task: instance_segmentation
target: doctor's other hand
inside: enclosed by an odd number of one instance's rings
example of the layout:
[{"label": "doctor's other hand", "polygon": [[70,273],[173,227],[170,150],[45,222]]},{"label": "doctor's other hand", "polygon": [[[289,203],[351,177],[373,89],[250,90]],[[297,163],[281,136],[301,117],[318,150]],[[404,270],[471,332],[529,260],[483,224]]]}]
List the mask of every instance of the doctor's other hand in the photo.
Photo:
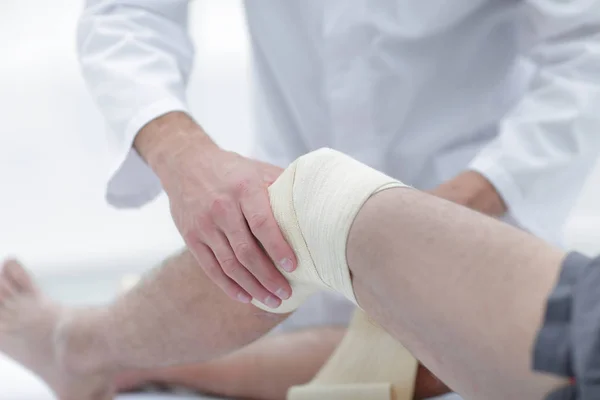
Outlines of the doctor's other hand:
[{"label": "doctor's other hand", "polygon": [[507,211],[507,207],[503,199],[489,180],[479,173],[474,171],[465,171],[448,181],[428,192],[436,196],[464,206],[493,217],[502,217]]},{"label": "doctor's other hand", "polygon": [[188,247],[209,278],[215,283],[230,297],[244,303],[249,303],[253,298],[272,308],[278,307],[283,299],[290,298],[292,290],[287,280],[276,268],[272,260],[276,261],[283,270],[293,271],[296,265],[294,253],[283,237],[271,210],[268,188],[282,172],[281,168],[253,160],[219,148],[190,117],[183,113],[175,112],[158,118],[146,125],[136,137],[134,146],[159,177],[168,196],[173,220]]}]

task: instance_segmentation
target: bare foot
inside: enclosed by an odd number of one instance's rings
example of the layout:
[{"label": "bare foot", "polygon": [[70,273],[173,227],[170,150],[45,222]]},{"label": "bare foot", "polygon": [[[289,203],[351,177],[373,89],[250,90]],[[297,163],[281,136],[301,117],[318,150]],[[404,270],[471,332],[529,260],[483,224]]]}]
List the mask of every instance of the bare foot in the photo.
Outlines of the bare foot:
[{"label": "bare foot", "polygon": [[74,332],[68,332],[66,321],[76,312],[60,306],[46,298],[38,289],[29,275],[17,261],[6,261],[0,272],[0,351],[32,371],[47,383],[60,400],[109,400],[113,398],[113,389],[109,377],[105,374],[83,373],[70,362],[68,343]]}]

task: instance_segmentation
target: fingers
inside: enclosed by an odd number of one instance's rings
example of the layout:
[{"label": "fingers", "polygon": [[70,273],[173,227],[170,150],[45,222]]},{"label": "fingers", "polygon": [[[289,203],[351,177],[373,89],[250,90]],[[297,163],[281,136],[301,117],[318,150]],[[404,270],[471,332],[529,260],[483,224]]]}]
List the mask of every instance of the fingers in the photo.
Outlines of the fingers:
[{"label": "fingers", "polygon": [[250,303],[252,297],[243,289],[225,274],[211,249],[206,245],[198,240],[193,243],[187,243],[190,249],[203,270],[212,281],[232,299],[245,303]]},{"label": "fingers", "polygon": [[286,278],[278,271],[273,263],[261,248],[255,238],[250,231],[240,209],[239,213],[232,213],[226,226],[224,232],[237,259],[260,283],[266,290],[283,300],[288,299],[291,295],[292,288]]},{"label": "fingers", "polygon": [[14,296],[15,294],[14,288],[6,281],[4,280],[0,280],[0,303],[1,303]]},{"label": "fingers", "polygon": [[[203,158],[206,162],[198,169],[195,162],[180,162],[184,168],[176,170],[168,191],[172,214],[176,225],[193,254],[211,279],[232,298],[245,301],[248,295],[272,308],[278,307],[282,300],[288,299],[292,293],[291,285],[274,264],[273,259],[281,269],[291,272],[295,269],[296,261],[293,251],[283,237],[272,213],[265,182],[272,182],[281,172],[281,168],[253,161],[229,152],[218,151]],[[181,179],[181,170],[190,172],[191,179]]]},{"label": "fingers", "polygon": [[253,235],[262,245],[269,257],[277,263],[279,267],[288,272],[294,271],[297,263],[294,252],[290,246],[286,241],[273,215],[267,190],[264,190],[247,197],[241,204],[243,214]]},{"label": "fingers", "polygon": [[225,275],[242,288],[254,298],[272,308],[278,308],[281,304],[281,300],[267,289],[259,282],[258,277],[249,270],[247,266],[242,265],[233,251],[230,243],[222,233],[211,238],[209,244]]},{"label": "fingers", "polygon": [[[208,237],[209,244],[225,273],[245,290],[255,298],[272,308],[280,306],[280,300],[288,299],[293,291],[287,280],[277,269],[273,263],[261,248],[250,230],[242,213],[240,205],[223,199],[213,202],[211,209],[211,214],[215,223],[222,231],[225,241],[220,237]],[[270,214],[270,205],[267,198],[266,208]],[[279,228],[275,223],[276,231],[281,235]]]}]

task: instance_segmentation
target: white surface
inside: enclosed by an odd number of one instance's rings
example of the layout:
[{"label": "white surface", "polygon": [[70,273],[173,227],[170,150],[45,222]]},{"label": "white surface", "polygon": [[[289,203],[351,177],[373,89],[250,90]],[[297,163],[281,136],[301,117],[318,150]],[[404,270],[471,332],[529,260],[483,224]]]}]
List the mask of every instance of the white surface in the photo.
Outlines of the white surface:
[{"label": "white surface", "polygon": [[118,396],[116,400],[189,400],[204,400],[215,399],[211,397],[200,396],[180,395],[158,394],[132,394],[126,395]]},{"label": "white surface", "polygon": [[42,382],[30,373],[15,363],[1,355],[0,356],[0,398],[7,400],[54,400],[51,393]]},{"label": "white surface", "polygon": [[[2,380],[2,387],[0,387],[0,399],[5,400],[56,400],[52,394],[40,380],[13,362],[0,355],[0,377],[10,376],[11,378],[6,381]],[[210,397],[200,396],[170,395],[154,394],[133,394],[117,396],[116,400],[210,400],[215,398]],[[443,396],[443,400],[460,400],[460,397],[455,395]]]},{"label": "white surface", "polygon": [[[2,381],[2,388],[0,388],[0,398],[3,400],[57,400],[41,381],[8,359],[4,358],[0,355],[0,376],[9,376],[12,378],[6,382]],[[215,398],[202,396],[173,395],[155,394],[131,394],[118,396],[115,400],[210,400]],[[456,395],[447,395],[439,398],[446,400],[460,400],[460,397]]]},{"label": "white surface", "polygon": [[[170,219],[165,197],[138,212],[118,212],[105,204],[103,194],[107,164],[105,144],[100,133],[105,129],[102,119],[88,95],[80,75],[74,50],[75,27],[82,1],[74,0],[1,0],[0,7],[0,107],[2,114],[0,131],[0,259],[12,253],[24,259],[37,275],[50,276],[43,284],[50,293],[70,303],[104,302],[110,296],[118,278],[117,271],[147,268],[181,243]],[[197,95],[189,98],[195,113],[201,117],[207,129],[216,131],[241,132],[249,126],[246,104],[245,65],[244,30],[227,27],[231,40],[226,43],[197,43],[199,54],[207,61],[197,64],[191,83]],[[55,400],[45,385],[27,371],[0,355],[0,400]],[[224,14],[239,12],[238,1],[225,0],[217,2],[194,1],[195,17],[199,22],[194,29],[205,29],[203,37],[220,36],[225,26],[220,23]],[[247,151],[250,135],[240,135],[244,140],[232,135],[219,137],[223,145],[241,152]],[[168,400],[174,396],[122,396],[127,400]],[[224,114],[223,109],[238,111],[235,120]],[[84,135],[96,137],[97,141],[83,140]]]},{"label": "white surface", "polygon": [[[0,399],[5,400],[57,400],[43,383],[39,379],[10,360],[0,355],[0,377],[10,377],[10,379],[0,379]],[[115,400],[206,400],[213,399],[213,397],[174,395],[146,394],[119,395]]]}]

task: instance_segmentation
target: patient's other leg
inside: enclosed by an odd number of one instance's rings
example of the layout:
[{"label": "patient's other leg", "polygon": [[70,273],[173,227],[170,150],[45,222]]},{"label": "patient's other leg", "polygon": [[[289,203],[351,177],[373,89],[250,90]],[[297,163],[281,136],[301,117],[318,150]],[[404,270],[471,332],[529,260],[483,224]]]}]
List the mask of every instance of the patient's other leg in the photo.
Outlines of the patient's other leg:
[{"label": "patient's other leg", "polygon": [[[264,337],[242,349],[205,363],[127,372],[120,374],[117,379],[117,389],[124,391],[136,389],[147,384],[176,385],[203,393],[232,398],[238,398],[264,400],[280,400],[285,398],[290,387],[307,383],[314,377],[341,341],[347,329],[333,326],[307,329]],[[448,393],[450,389],[420,364],[416,378],[414,399],[425,399]]]},{"label": "patient's other leg", "polygon": [[56,333],[61,320],[66,316],[67,311],[53,302],[45,298],[19,264],[14,261],[7,261],[0,271],[0,351],[27,367],[50,385],[60,400],[107,400],[113,397],[112,385],[108,384],[110,377],[103,371],[99,370],[92,373],[82,374],[64,364],[60,354],[60,343]]},{"label": "patient's other leg", "polygon": [[208,279],[189,252],[185,251],[166,262],[129,292],[118,299],[111,306],[76,310],[60,307],[42,295],[20,265],[12,261],[5,264],[0,277],[0,350],[37,374],[48,383],[61,400],[103,400],[112,398],[114,374],[119,370],[202,362],[243,346],[263,335],[286,317],[261,311],[253,306],[232,301]]},{"label": "patient's other leg", "polygon": [[242,349],[205,363],[139,371],[120,375],[117,386],[121,389],[133,389],[147,383],[155,383],[181,386],[204,393],[234,398],[248,398],[266,400],[284,400],[289,387],[310,381],[331,354],[345,333],[345,327],[320,327],[272,335],[262,338]]}]

